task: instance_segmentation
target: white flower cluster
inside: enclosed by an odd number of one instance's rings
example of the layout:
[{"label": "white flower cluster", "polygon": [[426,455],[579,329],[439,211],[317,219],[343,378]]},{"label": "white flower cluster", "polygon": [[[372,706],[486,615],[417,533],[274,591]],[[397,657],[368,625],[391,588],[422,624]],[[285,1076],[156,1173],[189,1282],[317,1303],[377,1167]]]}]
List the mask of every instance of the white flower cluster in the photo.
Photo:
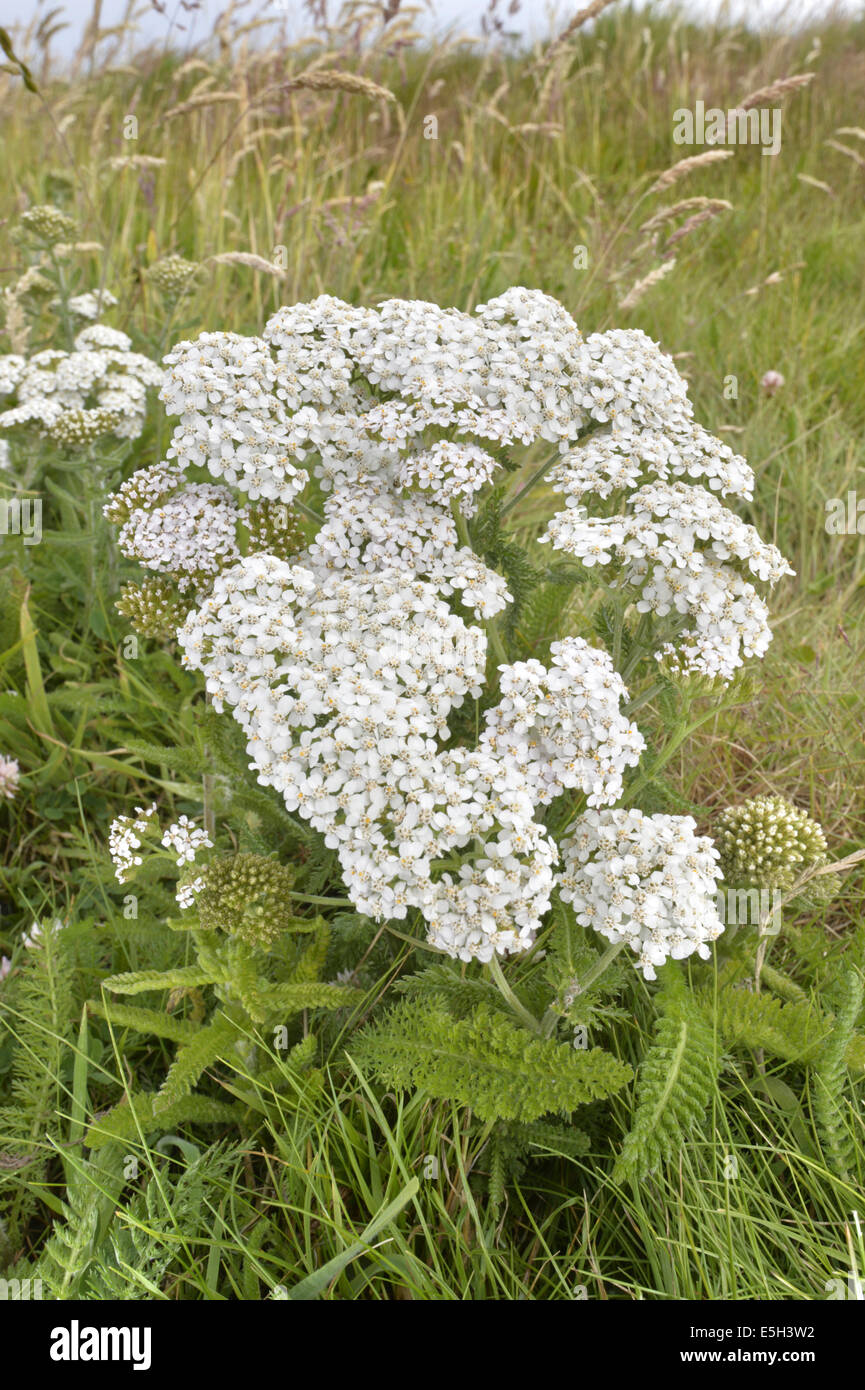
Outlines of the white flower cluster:
[{"label": "white flower cluster", "polygon": [[132,439],[139,437],[145,420],[147,389],[161,384],[162,370],[145,356],[131,351],[131,341],[125,333],[96,323],[77,334],[72,353],[48,348],[28,358],[13,354],[0,357],[0,396],[14,396],[16,402],[0,413],[0,432],[33,428],[57,443],[84,445],[103,435]]},{"label": "white flower cluster", "polygon": [[176,823],[171,824],[162,836],[161,845],[176,852],[178,867],[194,862],[198,851],[203,848],[212,848],[213,844],[205,830],[195,827],[186,815],[181,815]]},{"label": "white flower cluster", "polygon": [[755,589],[729,561],[735,560],[761,580],[774,582],[792,570],[777,548],[761,541],[755,529],[726,509],[714,494],[684,482],[647,483],[626,497],[627,512],[611,517],[588,516],[580,509],[569,507],[551,519],[544,539],[578,557],[586,566],[611,564],[614,555],[622,571],[620,580],[639,589],[636,609],[663,617],[671,613],[690,616],[694,624],[679,632],[677,655],[686,667],[729,680],[745,656],[763,655],[771,639],[766,606]]},{"label": "white flower cluster", "polygon": [[231,333],[204,333],[195,343],[183,342],[164,358],[167,371],[161,395],[169,413],[180,416],[168,453],[184,470],[191,466],[206,467],[211,475],[239,488],[252,500],[264,497],[288,503],[308,482],[308,472],[295,466],[294,459],[303,459],[316,413],[301,411],[293,418],[277,395],[277,369],[267,345],[260,340]]},{"label": "white flower cluster", "polygon": [[68,302],[68,309],[78,317],[94,322],[100,318],[107,308],[115,306],[119,300],[109,291],[105,289],[97,292],[86,292],[70,298]]},{"label": "white flower cluster", "polygon": [[[723,506],[718,496],[752,497],[753,474],[744,460],[694,422],[684,385],[672,362],[644,334],[614,332],[587,339],[587,346],[615,382],[615,391],[598,384],[595,418],[609,420],[610,430],[590,436],[580,447],[567,453],[549,476],[555,489],[565,494],[567,507],[552,518],[542,539],[579,558],[586,567],[616,565],[620,582],[640,590],[636,609],[663,617],[671,613],[692,619],[691,625],[679,621],[675,643],[664,643],[657,656],[673,655],[685,668],[729,680],[745,657],[764,654],[771,639],[766,605],[740,568],[771,584],[793,571],[776,548],[761,541],[756,531]],[[587,514],[584,497],[608,498],[624,493],[624,509],[610,516]]]},{"label": "white flower cluster", "polygon": [[646,744],[641,733],[619,710],[628,693],[608,654],[575,637],[551,644],[552,666],[548,669],[535,659],[501,668],[501,702],[485,713],[486,727],[479,742],[482,750],[511,759],[522,772],[534,801],[546,805],[566,789],[580,788],[586,792],[589,806],[610,805],[621,797],[623,769],[637,764]]},{"label": "white flower cluster", "polygon": [[182,593],[191,585],[197,588],[205,587],[222,568],[235,562],[240,554],[236,541],[237,522],[246,518],[245,510],[238,507],[231,492],[227,488],[206,484],[192,484],[153,509],[135,508],[121,529],[118,542],[124,554],[137,560],[148,569],[172,576]]},{"label": "white flower cluster", "polygon": [[157,810],[155,802],[146,811],[139,806],[132,817],[121,815],[113,820],[109,832],[109,851],[115,867],[115,875],[119,883],[125,883],[127,874],[134,868],[141,865],[143,857],[135,853],[141,848],[142,838],[153,826],[151,819]]},{"label": "white flower cluster", "polygon": [[[109,848],[118,882],[124,884],[132,871],[143,863],[143,856],[136,852],[141,849],[144,837],[149,834],[158,834],[158,823],[153,819],[158,807],[154,802],[148,809],[136,808],[133,817],[122,815],[113,820],[109,833]],[[186,815],[182,815],[162,834],[161,845],[175,854],[178,868],[194,863],[199,850],[213,847],[213,843],[205,831],[194,826]],[[191,907],[204,883],[203,878],[198,877],[191,880],[187,879],[179,884],[176,891],[177,903],[184,909]]]},{"label": "white flower cluster", "polygon": [[637,809],[588,811],[578,820],[575,831],[561,845],[565,868],[559,879],[562,900],[572,903],[578,922],[599,932],[613,943],[625,942],[635,953],[646,980],[655,978],[655,969],[668,958],[683,959],[696,952],[703,959],[709,958],[709,946],[724,930],[717,908],[718,853],[709,838],[696,836],[693,818],[667,815],[647,816]]},{"label": "white flower cluster", "polygon": [[[556,848],[533,818],[532,797],[518,766],[484,751],[440,751],[436,740],[447,736],[447,718],[468,694],[479,696],[484,678],[486,635],[451,612],[431,584],[392,567],[373,576],[333,573],[319,577],[305,567],[256,554],[219,577],[209,598],[189,616],[179,636],[188,664],[203,669],[215,708],[230,704],[247,737],[249,753],[260,783],[278,788],[288,808],[308,819],[338,853],[348,889],[359,910],[376,918],[403,918],[410,906],[419,908],[428,922],[430,940],[466,960],[522,948],[531,941],[548,906]],[[453,873],[445,861],[451,851],[469,849],[469,858]]]},{"label": "white flower cluster", "polygon": [[414,482],[422,489],[429,491],[431,501],[440,506],[448,506],[456,500],[463,515],[469,517],[476,512],[476,494],[490,481],[499,465],[497,460],[486,451],[475,445],[441,440],[426,451],[407,455],[395,481],[399,487],[410,488]]},{"label": "white flower cluster", "polygon": [[[762,652],[768,639],[764,606],[744,573],[772,582],[789,570],[777,551],[721,505],[727,494],[749,497],[754,480],[746,463],[694,423],[686,386],[671,360],[641,333],[613,331],[584,339],[563,306],[536,290],[512,289],[469,314],[423,302],[391,300],[371,311],[326,296],[278,310],[258,338],[211,332],[171,350],[161,396],[177,422],[165,461],[132,476],[105,508],[122,526],[121,548],[197,597],[178,635],[187,665],[202,669],[214,704],[229,706],[244,731],[257,776],[326,836],[359,911],[380,919],[421,911],[433,943],[466,960],[528,947],[547,908],[559,851],[534,813],[566,790],[581,790],[592,808],[612,805],[621,795],[623,772],[639,760],[644,739],[622,711],[628,694],[608,655],[573,637],[553,645],[549,668],[534,660],[500,667],[501,701],[486,713],[477,749],[445,748],[450,711],[482,691],[487,635],[460,614],[491,620],[512,600],[505,580],[464,543],[480,494],[497,477],[504,447],[547,442],[562,454],[551,479],[567,500],[544,538],[588,564],[619,565],[613,581],[633,586],[637,608],[663,617],[687,664],[728,677],[745,654]],[[646,928],[645,964],[710,939],[696,890],[706,869],[688,821],[591,810],[585,825],[641,824],[632,936]],[[291,504],[314,476],[321,496],[322,524],[295,562],[265,553],[239,556],[236,525],[252,502]],[[589,517],[583,499],[614,502],[616,515]],[[617,886],[596,873],[596,888],[613,902]],[[660,891],[643,900],[642,869]]]}]

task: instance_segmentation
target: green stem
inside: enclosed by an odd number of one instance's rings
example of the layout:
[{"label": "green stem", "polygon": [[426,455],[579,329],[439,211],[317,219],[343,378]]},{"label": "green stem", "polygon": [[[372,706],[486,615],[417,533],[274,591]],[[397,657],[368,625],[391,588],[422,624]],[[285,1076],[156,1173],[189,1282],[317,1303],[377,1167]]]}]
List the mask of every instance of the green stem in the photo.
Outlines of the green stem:
[{"label": "green stem", "polygon": [[466,518],[461,511],[456,501],[451,502],[451,512],[455,525],[460,545],[468,549],[473,550],[472,544],[469,532]]},{"label": "green stem", "polygon": [[293,899],[307,904],[336,907],[353,907],[354,903],[348,899],[310,895],[307,895],[289,891],[288,896]]},{"label": "green stem", "polygon": [[54,270],[59,292],[59,300],[62,320],[67,342],[67,347],[70,353],[73,349],[75,335],[69,313],[68,302],[69,297],[64,273],[52,246],[49,250],[49,256]]},{"label": "green stem", "polygon": [[[604,972],[625,946],[625,941],[611,944],[596,961],[594,965],[587,971],[585,975],[577,980],[577,996],[584,993]],[[543,1037],[550,1037],[561,1014],[551,1007],[546,1010],[541,1022],[541,1032]]]},{"label": "green stem", "polygon": [[420,938],[414,937],[400,931],[385,923],[383,929],[395,937],[407,943],[417,949],[446,956],[451,954],[443,948],[434,945]]},{"label": "green stem", "polygon": [[489,963],[490,972],[495,983],[503,997],[515,1013],[530,1030],[537,1034],[541,1034],[541,1024],[524,1006],[507,983],[496,954],[494,953]]},{"label": "green stem", "polygon": [[508,656],[499,630],[495,619],[491,619],[484,624],[489,646],[496,660],[497,666],[508,665]]},{"label": "green stem", "polygon": [[616,671],[620,671],[622,662],[622,645],[624,628],[625,602],[621,600],[616,606],[616,617],[614,629],[614,633],[612,657],[613,665]]},{"label": "green stem", "polygon": [[664,688],[663,682],[656,682],[643,692],[625,705],[623,711],[627,715],[632,717],[634,713],[655,698]]},{"label": "green stem", "polygon": [[[551,466],[563,457],[562,453],[557,450],[532,474],[524,486],[509,500],[503,506],[500,513],[500,518],[508,514],[536,485],[545,475]],[[577,445],[594,433],[603,426],[598,422],[593,422],[589,427],[580,433],[574,444]]]},{"label": "green stem", "polygon": [[320,526],[324,521],[324,517],[305,504],[295,497],[291,503],[291,507],[301,512],[311,520],[316,521]]},{"label": "green stem", "polygon": [[636,781],[626,788],[626,795],[631,804],[635,796],[651,783],[672,758],[683,743],[709,719],[715,716],[718,712],[717,708],[712,708],[703,717],[692,723],[685,725],[672,738],[655,760],[650,768],[639,777]]},{"label": "green stem", "polygon": [[579,992],[584,993],[605,971],[622,950],[626,943],[622,941],[610,945],[596,961],[593,965],[579,981]]},{"label": "green stem", "polygon": [[499,515],[503,517],[509,513],[534,487],[545,475],[551,466],[563,456],[557,451],[546,460],[530,477],[526,483],[502,508]]}]

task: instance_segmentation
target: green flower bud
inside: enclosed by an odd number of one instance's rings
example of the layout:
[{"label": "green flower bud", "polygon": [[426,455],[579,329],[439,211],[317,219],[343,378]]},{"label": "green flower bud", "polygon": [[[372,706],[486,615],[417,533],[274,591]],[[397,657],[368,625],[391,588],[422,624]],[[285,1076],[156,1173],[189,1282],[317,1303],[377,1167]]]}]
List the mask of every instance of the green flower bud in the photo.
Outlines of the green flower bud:
[{"label": "green flower bud", "polygon": [[69,240],[77,228],[75,220],[53,205],[49,204],[28,209],[20,218],[18,226],[13,234],[16,241],[35,242],[50,246]]},{"label": "green flower bud", "polygon": [[174,585],[166,578],[149,576],[140,583],[126,583],[121,590],[121,596],[116,605],[117,611],[127,618],[136,632],[143,636],[163,640],[174,636],[185,619],[189,606],[182,601]]},{"label": "green flower bud", "polygon": [[170,304],[176,302],[192,290],[194,280],[200,269],[200,264],[188,261],[176,254],[171,254],[154,263],[146,272],[146,278]]},{"label": "green flower bud", "polygon": [[721,856],[721,867],[725,881],[732,886],[787,889],[807,870],[827,863],[827,843],[821,826],[806,813],[781,797],[761,796],[725,810],[718,819],[715,841]]},{"label": "green flower bud", "polygon": [[252,945],[268,947],[289,927],[294,914],[289,893],[294,883],[294,873],[292,869],[264,856],[252,853],[240,853],[215,860],[199,871],[204,884],[198,891],[195,899],[202,928],[208,930],[219,929],[240,937]]},{"label": "green flower bud", "polygon": [[285,560],[291,560],[306,544],[305,537],[295,513],[286,505],[278,501],[265,500],[249,505],[245,519],[250,535],[249,553],[265,552]]}]

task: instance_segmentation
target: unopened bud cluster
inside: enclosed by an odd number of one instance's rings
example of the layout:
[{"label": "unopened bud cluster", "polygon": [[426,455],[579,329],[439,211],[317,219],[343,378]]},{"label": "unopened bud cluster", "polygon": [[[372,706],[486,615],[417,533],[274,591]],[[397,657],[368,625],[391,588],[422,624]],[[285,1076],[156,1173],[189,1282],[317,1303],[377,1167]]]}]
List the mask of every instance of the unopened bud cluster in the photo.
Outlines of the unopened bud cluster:
[{"label": "unopened bud cluster", "polygon": [[22,214],[13,233],[14,239],[24,242],[33,242],[53,246],[67,241],[73,234],[76,228],[75,220],[53,205],[47,204],[32,208]]},{"label": "unopened bud cluster", "polygon": [[289,926],[292,916],[290,892],[294,883],[294,873],[290,867],[254,853],[240,853],[214,860],[200,870],[195,893],[195,903],[201,926],[206,930],[219,929],[242,938],[252,945],[268,946]]},{"label": "unopened bud cluster", "polygon": [[150,284],[160,292],[167,302],[175,303],[192,289],[194,280],[200,268],[199,263],[191,262],[174,253],[159,260],[149,267],[146,273],[146,277]]},{"label": "unopened bud cluster", "polygon": [[716,833],[724,880],[732,886],[752,886],[788,889],[807,869],[824,865],[827,860],[827,843],[821,826],[806,813],[781,797],[761,796],[725,810],[718,819]]},{"label": "unopened bud cluster", "polygon": [[165,640],[171,638],[183,621],[187,609],[171,581],[159,576],[146,577],[141,583],[127,583],[122,586],[121,596],[116,605],[118,612],[127,618],[136,632],[145,637]]}]

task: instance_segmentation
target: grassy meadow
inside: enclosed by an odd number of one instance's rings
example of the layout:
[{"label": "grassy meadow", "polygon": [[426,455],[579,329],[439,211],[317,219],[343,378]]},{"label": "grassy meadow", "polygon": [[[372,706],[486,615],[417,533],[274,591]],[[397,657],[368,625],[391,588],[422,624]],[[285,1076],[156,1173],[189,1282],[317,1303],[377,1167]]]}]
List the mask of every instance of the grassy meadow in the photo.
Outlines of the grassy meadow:
[{"label": "grassy meadow", "polygon": [[[865,489],[865,21],[830,21],[794,35],[705,26],[613,4],[553,49],[427,41],[401,11],[384,27],[378,6],[354,7],[344,21],[288,49],[230,14],[209,45],[139,50],[130,62],[95,28],[68,71],[49,59],[46,27],[15,31],[0,81],[0,296],[26,268],[13,228],[26,208],[51,202],[76,218],[79,249],[59,266],[77,291],[104,285],[119,299],[108,319],[154,360],[173,343],[217,328],[255,334],[277,306],[327,293],[357,305],[410,297],[468,309],[517,284],[558,298],[584,331],[640,327],[677,359],[702,422],[748,459],[757,474],[754,501],[738,509],[788,556],[796,572],[768,600],[775,640],[736,700],[723,704],[670,755],[665,777],[707,833],[717,810],[765,792],[787,797],[822,823],[834,861],[865,847],[865,534],[827,533],[826,501]],[[111,818],[156,800],[171,813],[201,814],[201,786],[192,773],[159,761],[158,747],[204,748],[201,682],[156,640],[128,647],[129,626],[113,606],[130,571],[100,506],[124,475],[163,456],[170,427],[158,406],[135,444],[50,461],[19,451],[17,483],[44,499],[41,544],[0,537],[0,753],[20,761],[20,791],[0,807],[0,950],[12,965],[0,991],[0,1186],[6,1188],[0,1252],[7,1276],[44,1278],[51,1297],[166,1299],[817,1300],[842,1297],[849,1272],[865,1273],[865,1241],[857,1222],[865,1168],[862,1077],[848,1078],[842,1117],[848,1161],[839,1171],[814,1128],[815,1082],[800,1068],[751,1055],[727,1060],[699,1130],[648,1182],[613,1182],[611,1158],[630,1125],[632,1087],[587,1117],[588,1148],[542,1147],[510,1172],[503,1197],[489,1200],[500,1157],[462,1106],[414,1093],[384,1094],[354,1057],[342,1014],[324,1027],[315,1083],[260,1084],[243,1059],[210,1070],[209,1093],[234,1106],[240,1120],[133,1133],[122,1145],[86,1146],[87,1129],[128,1091],[159,1087],[174,1044],[110,1025],[91,1004],[110,973],[183,965],[186,942],[157,909],[127,918],[106,848]],[[854,863],[830,905],[797,912],[771,953],[792,1001],[820,996],[864,916],[865,869]],[[779,154],[744,144],[664,181],[675,162],[704,150],[673,143],[674,112],[700,101],[723,109],[799,73],[814,76],[767,103],[784,111]],[[363,963],[368,1001],[351,1026],[418,964],[412,942],[344,931],[330,973]],[[649,989],[641,983],[614,1018],[617,1054],[636,1068],[652,1029]],[[172,305],[154,289],[147,270],[172,252],[200,265],[193,294]],[[22,933],[57,918],[64,952],[34,979]],[[529,549],[557,501],[543,486],[518,513],[517,536]],[[358,74],[354,88],[296,83],[308,72]],[[340,892],[321,872],[304,885],[313,896]],[[767,371],[784,377],[773,393],[761,384]],[[204,1007],[193,991],[176,1016]]]}]

